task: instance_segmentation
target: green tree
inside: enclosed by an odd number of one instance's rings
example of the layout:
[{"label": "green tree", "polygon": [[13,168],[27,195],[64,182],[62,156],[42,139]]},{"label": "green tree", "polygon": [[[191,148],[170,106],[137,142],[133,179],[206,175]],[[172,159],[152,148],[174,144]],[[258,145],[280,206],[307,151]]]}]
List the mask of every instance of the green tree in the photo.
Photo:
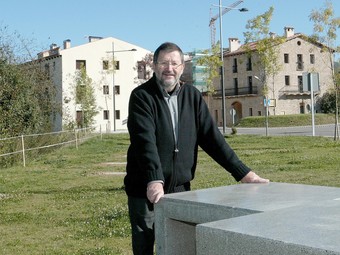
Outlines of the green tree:
[{"label": "green tree", "polygon": [[[261,15],[259,15],[252,19],[247,22],[246,28],[248,31],[244,33],[245,41],[245,46],[250,56],[255,55],[254,60],[253,62],[259,72],[259,76],[258,77],[262,85],[262,92],[265,97],[268,97],[271,88],[273,95],[275,95],[275,88],[274,79],[277,74],[280,70],[282,68],[278,61],[279,55],[279,49],[278,45],[284,42],[284,38],[278,36],[274,36],[269,33],[269,28],[272,17],[273,16],[274,8],[270,7],[268,11]],[[269,90],[269,86],[270,78],[272,81],[272,86]],[[253,47],[255,43],[255,48]]]},{"label": "green tree", "polygon": [[336,105],[336,95],[335,90],[330,90],[325,93],[318,99],[318,103],[320,106],[320,108],[323,113],[335,113]]},{"label": "green tree", "polygon": [[[0,138],[16,137],[22,134],[33,134],[51,132],[53,128],[53,122],[54,118],[61,109],[55,101],[56,90],[53,84],[49,78],[49,74],[43,69],[38,61],[31,59],[30,44],[16,33],[12,33],[5,27],[0,27]],[[0,154],[17,151],[21,146],[21,142],[17,139],[0,140]],[[15,162],[19,156],[18,154],[8,157],[0,157],[0,166],[9,165]],[[25,145],[33,144],[36,148],[44,142],[41,138],[35,138],[25,142]]]},{"label": "green tree", "polygon": [[197,60],[197,64],[205,67],[204,72],[205,81],[207,85],[207,91],[210,96],[215,90],[214,85],[214,81],[219,75],[219,68],[222,64],[222,62],[219,54],[220,48],[219,43],[218,43],[213,46],[212,46],[211,50],[204,50],[202,53],[202,57],[201,57]]},{"label": "green tree", "polygon": [[92,80],[86,73],[86,69],[83,67],[76,72],[75,79],[75,98],[76,104],[80,105],[82,112],[82,118],[77,125],[83,128],[86,127],[91,127],[94,123],[94,118],[98,113],[95,96],[94,88]]},{"label": "green tree", "polygon": [[322,49],[323,51],[328,53],[328,58],[324,63],[328,65],[332,72],[332,76],[333,84],[335,92],[335,125],[334,140],[339,140],[339,122],[338,118],[339,112],[339,83],[337,83],[337,79],[336,74],[334,70],[334,54],[340,52],[340,47],[336,45],[337,31],[340,27],[340,17],[334,17],[335,13],[331,2],[326,0],[324,7],[317,10],[313,10],[309,16],[310,20],[314,22],[314,33],[310,39],[315,41],[320,42],[324,45]]},{"label": "green tree", "polygon": [[54,100],[55,91],[55,87],[49,79],[48,73],[41,69],[40,64],[36,61],[32,61],[22,64],[19,59],[23,57],[14,55],[20,43],[7,34],[7,30],[0,30],[0,121],[0,136],[5,137],[16,136],[22,134],[26,134],[47,132],[51,132],[54,116],[60,110]]}]

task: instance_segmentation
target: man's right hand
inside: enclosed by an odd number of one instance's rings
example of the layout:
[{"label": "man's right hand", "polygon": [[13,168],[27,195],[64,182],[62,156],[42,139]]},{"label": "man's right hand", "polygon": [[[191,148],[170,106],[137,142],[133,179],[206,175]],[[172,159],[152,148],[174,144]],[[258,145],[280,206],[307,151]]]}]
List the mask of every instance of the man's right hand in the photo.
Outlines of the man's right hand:
[{"label": "man's right hand", "polygon": [[148,184],[147,189],[147,197],[151,203],[157,203],[160,199],[160,198],[164,196],[164,193],[163,184],[159,182],[152,182]]}]

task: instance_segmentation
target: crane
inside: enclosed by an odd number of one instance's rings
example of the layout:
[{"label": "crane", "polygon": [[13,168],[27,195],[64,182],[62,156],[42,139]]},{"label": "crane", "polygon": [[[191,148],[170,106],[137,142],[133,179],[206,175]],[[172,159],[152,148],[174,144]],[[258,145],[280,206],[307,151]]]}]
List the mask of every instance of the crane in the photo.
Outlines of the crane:
[{"label": "crane", "polygon": [[[210,14],[211,18],[209,24],[211,35],[211,46],[213,47],[215,44],[215,36],[216,32],[215,21],[219,18],[219,14],[216,15],[212,17],[212,13],[210,8]],[[241,1],[237,1],[229,6],[223,9],[222,13],[221,14],[223,15],[233,9],[244,1],[240,0]]]}]

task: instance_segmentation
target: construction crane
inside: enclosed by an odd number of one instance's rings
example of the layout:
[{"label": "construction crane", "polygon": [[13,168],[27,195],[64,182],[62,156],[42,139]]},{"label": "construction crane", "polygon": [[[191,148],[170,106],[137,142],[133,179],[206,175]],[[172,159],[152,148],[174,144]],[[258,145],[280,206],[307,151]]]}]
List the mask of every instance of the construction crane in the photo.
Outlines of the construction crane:
[{"label": "construction crane", "polygon": [[[219,14],[216,15],[212,17],[212,12],[210,8],[210,14],[211,18],[209,24],[211,36],[211,46],[212,48],[215,44],[215,36],[216,32],[215,21],[219,18]],[[241,1],[237,1],[229,6],[223,9],[222,13],[221,14],[223,15],[233,9],[234,9],[240,4],[245,1],[239,0]]]}]

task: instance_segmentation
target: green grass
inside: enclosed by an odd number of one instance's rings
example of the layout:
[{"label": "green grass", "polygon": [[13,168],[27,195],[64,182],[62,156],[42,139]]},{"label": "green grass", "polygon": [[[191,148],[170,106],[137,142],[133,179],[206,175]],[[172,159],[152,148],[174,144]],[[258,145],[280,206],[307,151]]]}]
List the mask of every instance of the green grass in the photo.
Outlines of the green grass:
[{"label": "green grass", "polygon": [[[312,126],[312,118],[311,114],[297,114],[295,115],[272,115],[268,116],[268,121],[269,127],[279,127],[300,126]],[[236,127],[265,127],[265,116],[253,116],[249,117],[243,118],[240,122]],[[315,125],[331,124],[335,124],[335,118],[334,114],[315,114]]]},{"label": "green grass", "polygon": [[[12,255],[17,254],[67,254],[92,255],[131,254],[130,241],[130,227],[127,212],[127,200],[123,187],[123,175],[112,173],[125,171],[125,166],[108,164],[108,162],[125,162],[129,141],[127,133],[115,135],[104,135],[102,141],[99,137],[89,140],[80,146],[78,150],[73,147],[62,148],[29,162],[25,169],[21,165],[0,169],[0,254]],[[227,137],[229,143],[245,163],[252,167],[255,172],[276,182],[299,183],[340,187],[340,166],[339,162],[340,144],[331,139],[319,137],[273,137],[238,135]],[[196,177],[192,184],[193,189],[200,189],[224,185],[237,184],[231,176],[202,151],[200,151]]]}]

